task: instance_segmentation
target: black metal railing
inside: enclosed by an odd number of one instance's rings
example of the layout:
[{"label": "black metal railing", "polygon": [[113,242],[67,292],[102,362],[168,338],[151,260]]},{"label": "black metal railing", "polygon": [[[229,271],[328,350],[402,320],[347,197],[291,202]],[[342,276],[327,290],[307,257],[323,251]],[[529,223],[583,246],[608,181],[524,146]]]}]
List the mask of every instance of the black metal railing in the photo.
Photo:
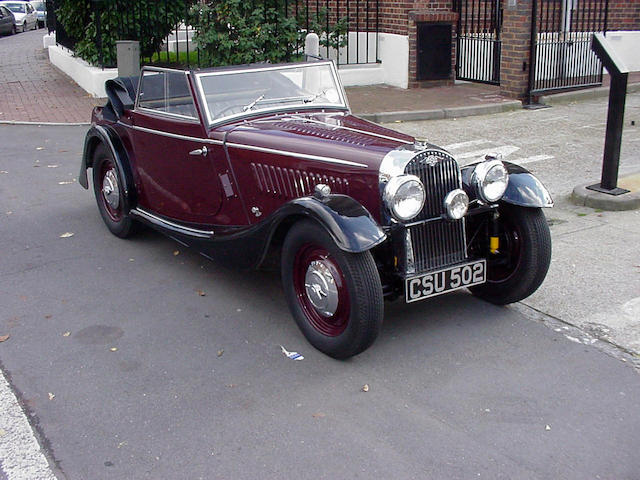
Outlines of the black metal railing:
[{"label": "black metal railing", "polygon": [[602,83],[602,64],[591,49],[591,38],[593,33],[607,32],[608,0],[573,1],[569,0],[533,0],[532,5],[532,34],[531,61],[532,67],[529,82],[530,96],[539,95],[543,93],[567,89],[596,86]]},{"label": "black metal railing", "polygon": [[[202,54],[204,48],[196,42],[198,27],[189,25],[189,9],[201,0],[186,0],[180,3],[169,0],[86,0],[87,10],[85,18],[78,21],[90,22],[96,33],[94,40],[97,57],[94,61],[99,67],[115,67],[116,53],[115,40],[136,40],[140,42],[141,52],[141,63],[155,65],[178,65],[191,68],[203,68],[211,66],[210,56]],[[379,62],[378,51],[379,17],[379,0],[251,0],[251,5],[262,7],[264,11],[274,9],[283,14],[277,18],[295,20],[299,38],[291,45],[286,59],[293,60],[304,58],[304,35],[308,32],[317,32],[320,39],[320,55],[335,60],[338,65],[375,63]],[[51,29],[55,29],[57,43],[74,51],[78,39],[67,34],[63,25],[55,17],[55,11],[61,0],[47,0],[51,5],[52,18]]]},{"label": "black metal railing", "polygon": [[46,16],[46,25],[49,33],[55,32],[56,21],[55,8],[53,0],[45,0]]},{"label": "black metal railing", "polygon": [[492,84],[500,84],[501,40],[502,19],[503,17],[502,0],[453,0],[454,11],[458,13],[456,60],[456,78],[463,80]]}]

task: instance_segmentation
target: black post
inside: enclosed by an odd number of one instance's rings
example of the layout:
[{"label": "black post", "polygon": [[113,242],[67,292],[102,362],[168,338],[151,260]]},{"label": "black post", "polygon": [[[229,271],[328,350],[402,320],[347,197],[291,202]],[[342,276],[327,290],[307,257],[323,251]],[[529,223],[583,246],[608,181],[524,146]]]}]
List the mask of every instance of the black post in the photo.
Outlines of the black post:
[{"label": "black post", "polygon": [[104,69],[103,44],[102,34],[101,29],[101,10],[99,0],[94,0],[93,7],[95,17],[96,26],[97,48],[98,48],[99,64],[102,69]]},{"label": "black post", "polygon": [[630,191],[617,187],[618,174],[626,97],[627,91],[628,71],[608,44],[606,38],[601,34],[593,34],[592,49],[600,59],[609,72],[611,81],[610,88],[608,113],[601,183],[585,187],[588,189],[612,195],[621,195]]},{"label": "black post", "polygon": [[610,77],[611,81],[610,86],[609,103],[603,163],[601,179],[601,183],[587,187],[589,189],[613,195],[619,195],[630,191],[617,187],[618,174],[620,158],[620,154],[626,98],[628,77],[627,73],[614,74],[610,71]]}]

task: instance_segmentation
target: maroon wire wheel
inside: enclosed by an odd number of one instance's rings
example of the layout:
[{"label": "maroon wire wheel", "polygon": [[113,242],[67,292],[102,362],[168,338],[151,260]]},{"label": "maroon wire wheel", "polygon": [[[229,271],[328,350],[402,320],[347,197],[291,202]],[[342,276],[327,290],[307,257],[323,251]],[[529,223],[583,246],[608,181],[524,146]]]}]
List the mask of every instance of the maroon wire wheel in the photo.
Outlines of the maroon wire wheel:
[{"label": "maroon wire wheel", "polygon": [[124,177],[111,153],[103,144],[98,144],[93,156],[93,187],[99,211],[107,228],[115,235],[121,238],[127,238],[136,232],[137,225],[129,215],[129,206],[126,189],[123,184]]},{"label": "maroon wire wheel", "polygon": [[331,357],[342,359],[359,354],[371,345],[379,333],[383,318],[383,304],[382,289],[376,265],[371,252],[350,253],[342,250],[324,227],[314,221],[300,220],[290,228],[282,248],[282,282],[289,307],[299,328],[312,345]]},{"label": "maroon wire wheel", "polygon": [[337,336],[343,333],[349,323],[350,307],[350,301],[349,294],[344,276],[339,266],[327,250],[319,246],[311,244],[305,244],[297,252],[294,262],[294,287],[296,296],[305,315],[313,327],[319,332],[328,336]]},{"label": "maroon wire wheel", "polygon": [[100,201],[106,213],[113,222],[120,222],[123,217],[123,203],[121,198],[120,187],[118,179],[118,173],[114,162],[110,159],[104,159],[101,163],[99,169],[99,185],[101,189]]}]

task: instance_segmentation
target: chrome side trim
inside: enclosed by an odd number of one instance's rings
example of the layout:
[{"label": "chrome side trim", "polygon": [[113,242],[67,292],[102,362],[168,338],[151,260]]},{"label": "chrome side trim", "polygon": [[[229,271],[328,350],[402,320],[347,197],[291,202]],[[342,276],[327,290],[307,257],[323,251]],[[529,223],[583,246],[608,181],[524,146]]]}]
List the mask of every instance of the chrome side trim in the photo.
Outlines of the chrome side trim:
[{"label": "chrome side trim", "polygon": [[119,121],[118,124],[124,127],[129,128],[147,133],[159,135],[182,140],[185,140],[202,143],[207,143],[217,145],[223,145],[223,141],[182,135],[138,126],[125,124]]},{"label": "chrome side trim", "polygon": [[135,208],[130,211],[132,215],[141,217],[155,225],[180,233],[191,236],[201,238],[210,238],[214,236],[214,232],[196,229],[188,227],[163,219],[140,208]]},{"label": "chrome side trim", "polygon": [[265,153],[269,153],[292,157],[297,158],[301,158],[320,161],[330,163],[350,166],[364,168],[368,168],[368,165],[361,163],[344,160],[335,158],[318,156],[300,153],[272,149],[264,147],[231,143],[226,143],[228,147],[254,151]]},{"label": "chrome side trim", "polygon": [[[229,147],[266,153],[270,153],[297,158],[301,158],[320,161],[328,163],[344,165],[362,168],[368,168],[368,165],[361,163],[329,157],[325,157],[287,151],[273,149],[262,147],[232,143],[225,143]],[[151,129],[144,127],[128,125],[118,121],[119,125],[129,128],[147,133],[155,134],[178,139],[224,146],[225,142],[218,140],[198,138]]]}]

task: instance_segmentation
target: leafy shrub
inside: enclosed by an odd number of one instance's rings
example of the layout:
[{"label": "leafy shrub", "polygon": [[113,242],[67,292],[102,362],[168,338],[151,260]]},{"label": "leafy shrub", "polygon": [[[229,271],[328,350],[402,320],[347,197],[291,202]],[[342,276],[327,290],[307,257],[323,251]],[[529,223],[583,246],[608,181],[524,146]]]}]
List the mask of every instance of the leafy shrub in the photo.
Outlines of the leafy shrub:
[{"label": "leafy shrub", "polygon": [[321,46],[335,48],[345,47],[348,24],[346,17],[340,18],[327,30],[327,9],[311,12],[305,8],[298,11],[298,16],[293,10],[293,2],[257,2],[241,0],[60,0],[56,12],[58,21],[73,44],[76,55],[94,65],[116,66],[116,40],[136,40],[140,42],[141,57],[157,62],[159,49],[165,38],[183,21],[195,29],[193,40],[198,49],[198,63],[204,66],[218,66],[269,61],[273,63],[293,60],[300,56],[305,36],[309,31],[319,34]]},{"label": "leafy shrub", "polygon": [[[319,34],[321,45],[336,48],[346,46],[347,18],[342,18],[326,31],[327,9],[310,13],[305,9],[299,10],[297,17],[292,10],[294,3],[278,2],[274,5],[266,6],[267,2],[257,3],[240,0],[209,0],[194,5],[191,10],[190,24],[196,31],[193,38],[199,49],[201,64],[215,66],[242,64],[264,61],[275,63],[294,60],[301,55],[300,47],[304,45],[304,37],[309,31]],[[308,32],[306,21],[309,16]],[[289,6],[288,12],[285,5]]]},{"label": "leafy shrub", "polygon": [[[149,57],[158,50],[166,37],[186,16],[190,6],[195,0],[172,0],[165,2],[154,0],[104,0],[100,1],[82,0],[61,0],[55,14],[67,34],[76,44],[74,51],[77,56],[94,65],[99,65],[101,59],[104,66],[116,66],[116,40],[136,40],[140,42],[141,56]],[[100,22],[100,35],[98,35],[98,14]]]}]

